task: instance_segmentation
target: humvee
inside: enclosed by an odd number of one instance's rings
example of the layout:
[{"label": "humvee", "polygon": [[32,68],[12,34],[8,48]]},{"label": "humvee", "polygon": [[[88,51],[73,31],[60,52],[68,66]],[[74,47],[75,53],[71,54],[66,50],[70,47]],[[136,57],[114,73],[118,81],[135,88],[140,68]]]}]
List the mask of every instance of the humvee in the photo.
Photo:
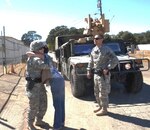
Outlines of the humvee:
[{"label": "humvee", "polygon": [[[109,27],[109,20],[105,19],[105,15],[102,13],[102,9],[101,4],[98,7],[100,11],[100,18],[93,19],[90,15],[86,18],[85,19],[86,24],[87,22],[87,26],[85,29],[83,33],[83,35],[77,36],[76,35],[72,36],[60,36],[55,39],[57,39],[55,45],[56,55],[58,63],[57,65],[62,74],[69,80],[70,80],[72,93],[75,97],[79,97],[85,95],[90,88],[93,88],[93,79],[87,79],[86,74],[87,66],[90,58],[89,55],[93,47],[94,47],[93,38],[96,35],[102,34],[103,35],[110,30]],[[123,84],[128,92],[132,92],[134,93],[138,92],[142,89],[143,81],[142,71],[145,71],[149,69],[149,61],[148,59],[136,58],[129,56],[127,53],[126,44],[125,46],[124,42],[118,41],[106,41],[104,44],[112,49],[118,57],[119,61],[118,65],[112,70],[110,71],[111,73],[111,81],[112,85],[115,82]],[[100,3],[102,1],[98,0],[99,4]],[[66,42],[63,41],[68,41]]]},{"label": "humvee", "polygon": [[[94,46],[93,40],[88,37],[81,37],[83,38],[77,40],[75,39],[71,39],[67,42],[61,45],[57,51],[56,50],[56,55],[58,62],[58,67],[64,77],[69,80],[71,84],[71,88],[73,96],[78,97],[80,97],[86,95],[91,89],[89,88],[93,88],[93,79],[88,79],[86,76],[87,70],[87,66],[90,59],[89,55],[91,51]],[[119,40],[117,41],[104,41],[104,45],[107,46],[113,50],[117,56],[119,60],[118,64],[115,68],[110,71],[111,73],[111,83],[118,83],[123,84],[126,90],[131,93],[136,93],[140,91],[142,89],[143,85],[143,78],[141,70],[142,71],[147,71],[149,68],[149,59],[131,57],[127,52],[127,50],[126,46],[124,42]]]}]

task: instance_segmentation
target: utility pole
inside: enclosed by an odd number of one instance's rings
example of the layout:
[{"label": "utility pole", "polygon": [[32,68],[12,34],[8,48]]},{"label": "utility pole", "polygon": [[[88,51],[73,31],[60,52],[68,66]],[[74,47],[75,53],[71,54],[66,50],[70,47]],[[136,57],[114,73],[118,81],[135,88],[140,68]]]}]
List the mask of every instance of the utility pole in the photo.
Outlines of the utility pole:
[{"label": "utility pole", "polygon": [[102,18],[103,13],[102,12],[102,4],[101,0],[97,0],[97,7],[100,11],[100,15]]},{"label": "utility pole", "polygon": [[3,54],[4,52],[3,60],[4,74],[8,73],[7,72],[6,59],[6,49],[5,36],[5,27],[3,25],[3,45],[2,43],[3,47]]}]

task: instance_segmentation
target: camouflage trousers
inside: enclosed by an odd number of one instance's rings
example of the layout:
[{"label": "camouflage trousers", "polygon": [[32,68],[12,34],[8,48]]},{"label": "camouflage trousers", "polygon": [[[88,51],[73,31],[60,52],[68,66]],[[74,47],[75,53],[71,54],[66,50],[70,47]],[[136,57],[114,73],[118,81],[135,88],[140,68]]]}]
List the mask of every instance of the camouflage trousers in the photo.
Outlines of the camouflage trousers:
[{"label": "camouflage trousers", "polygon": [[38,120],[42,120],[46,112],[47,108],[47,99],[46,90],[44,84],[38,83],[36,83],[33,88],[33,89],[29,91],[29,90],[26,89],[26,94],[29,100],[29,106],[27,114],[28,114],[27,121],[30,125],[31,124],[35,121],[35,117]]},{"label": "camouflage trousers", "polygon": [[97,75],[98,74],[94,74],[94,93],[96,100],[100,107],[104,107],[107,108],[109,103],[109,95],[111,87],[110,84],[110,73],[109,75],[105,75],[105,77]]}]

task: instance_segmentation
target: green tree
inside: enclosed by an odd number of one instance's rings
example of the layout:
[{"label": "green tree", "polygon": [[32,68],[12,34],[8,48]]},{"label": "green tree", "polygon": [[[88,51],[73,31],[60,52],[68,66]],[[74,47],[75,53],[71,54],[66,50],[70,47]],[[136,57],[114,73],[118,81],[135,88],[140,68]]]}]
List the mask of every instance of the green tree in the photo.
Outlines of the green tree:
[{"label": "green tree", "polygon": [[146,43],[150,43],[150,31],[147,31],[145,34]]},{"label": "green tree", "polygon": [[58,26],[53,29],[51,29],[47,38],[46,41],[50,49],[50,50],[54,50],[55,42],[55,37],[63,35],[72,35],[79,34],[83,34],[83,30],[85,30],[83,28],[77,29],[74,27],[68,28],[67,26],[61,25],[63,26]]},{"label": "green tree", "polygon": [[122,35],[125,33],[122,31],[118,33],[116,37],[118,39],[122,39]]},{"label": "green tree", "polygon": [[42,36],[36,33],[36,31],[28,31],[28,32],[22,35],[21,40],[24,44],[24,45],[29,46],[30,46],[30,43],[35,40],[39,40],[42,39]]},{"label": "green tree", "polygon": [[124,32],[122,31],[120,32],[116,35],[116,37],[125,41],[125,42],[129,42],[133,44],[146,44],[150,43],[150,31],[139,33],[135,33],[133,34],[127,31]]},{"label": "green tree", "polygon": [[104,37],[105,41],[111,41],[112,39],[110,35],[109,34],[105,34]]},{"label": "green tree", "polygon": [[139,44],[144,44],[146,42],[145,39],[145,35],[144,37],[145,34],[144,33],[136,34],[138,33],[134,34],[135,40],[136,38],[136,43]]},{"label": "green tree", "polygon": [[122,32],[124,31],[122,31],[118,33],[116,37],[116,38],[125,42],[127,46],[132,44],[136,44],[136,40],[135,36],[131,33],[127,31]]}]

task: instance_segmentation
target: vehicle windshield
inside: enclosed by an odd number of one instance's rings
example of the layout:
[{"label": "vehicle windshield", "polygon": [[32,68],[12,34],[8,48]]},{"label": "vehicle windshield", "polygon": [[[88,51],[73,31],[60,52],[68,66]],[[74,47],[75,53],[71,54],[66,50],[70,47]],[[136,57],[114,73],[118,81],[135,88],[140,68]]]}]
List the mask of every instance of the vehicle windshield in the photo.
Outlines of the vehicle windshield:
[{"label": "vehicle windshield", "polygon": [[90,53],[92,49],[95,45],[92,43],[90,44],[75,44],[74,47],[74,55],[86,55]]},{"label": "vehicle windshield", "polygon": [[119,43],[106,43],[108,44],[103,44],[113,50],[116,54],[120,54],[121,52],[120,46]]}]

